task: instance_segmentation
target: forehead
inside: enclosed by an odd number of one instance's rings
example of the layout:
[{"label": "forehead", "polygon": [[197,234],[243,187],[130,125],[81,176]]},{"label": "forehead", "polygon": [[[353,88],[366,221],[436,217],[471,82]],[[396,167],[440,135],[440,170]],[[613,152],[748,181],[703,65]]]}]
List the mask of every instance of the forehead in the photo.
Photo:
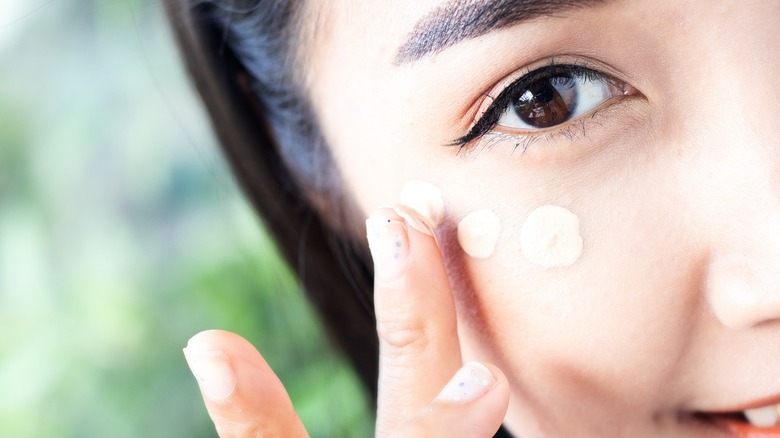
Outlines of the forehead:
[{"label": "forehead", "polygon": [[370,52],[362,52],[361,55],[369,57],[375,62],[383,59],[385,63],[390,64],[400,44],[414,26],[416,21],[428,11],[440,5],[442,0],[400,0],[394,1],[322,0],[317,2],[309,2],[304,26],[310,36],[308,42],[311,49],[308,58],[311,64],[332,63],[339,60],[332,58],[342,52],[355,53],[362,48],[371,47]]}]

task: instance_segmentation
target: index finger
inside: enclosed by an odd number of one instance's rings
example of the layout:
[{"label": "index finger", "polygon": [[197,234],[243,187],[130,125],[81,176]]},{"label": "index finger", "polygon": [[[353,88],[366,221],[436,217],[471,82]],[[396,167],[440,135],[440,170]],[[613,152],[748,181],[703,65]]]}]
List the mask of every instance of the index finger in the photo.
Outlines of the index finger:
[{"label": "index finger", "polygon": [[416,211],[402,206],[377,210],[366,221],[368,238],[374,260],[375,272],[375,288],[374,295],[380,350],[378,394],[377,436],[386,436],[434,398],[439,391],[461,365],[462,359],[458,340],[455,307],[447,275],[433,231]]}]

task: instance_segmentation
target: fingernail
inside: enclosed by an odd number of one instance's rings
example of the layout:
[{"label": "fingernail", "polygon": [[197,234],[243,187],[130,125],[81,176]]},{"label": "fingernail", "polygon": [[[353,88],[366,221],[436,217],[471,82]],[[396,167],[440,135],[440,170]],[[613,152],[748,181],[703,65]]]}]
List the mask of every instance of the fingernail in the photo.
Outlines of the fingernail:
[{"label": "fingernail", "polygon": [[236,379],[235,374],[228,357],[221,350],[204,350],[189,346],[183,349],[186,360],[203,394],[213,400],[222,400],[230,396],[233,392],[236,386]]},{"label": "fingernail", "polygon": [[408,238],[404,222],[390,209],[380,209],[373,213],[366,221],[367,238],[374,262],[374,268],[376,276],[383,279],[390,279],[400,274],[406,268],[409,249]]},{"label": "fingernail", "polygon": [[434,236],[433,226],[431,226],[427,219],[421,214],[412,208],[402,204],[397,204],[392,207],[396,212],[400,216],[405,220],[407,224],[411,226],[418,231],[430,236]]},{"label": "fingernail", "polygon": [[470,362],[463,365],[443,389],[437,397],[437,399],[449,401],[462,402],[467,402],[476,399],[484,394],[495,385],[496,381],[490,371],[483,365],[477,362]]}]

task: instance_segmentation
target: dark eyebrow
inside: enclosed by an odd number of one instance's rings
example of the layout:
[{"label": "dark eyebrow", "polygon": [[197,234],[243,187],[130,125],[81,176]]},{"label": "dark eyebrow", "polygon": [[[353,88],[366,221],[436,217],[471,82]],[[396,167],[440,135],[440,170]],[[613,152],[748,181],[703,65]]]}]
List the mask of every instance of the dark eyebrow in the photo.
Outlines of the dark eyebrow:
[{"label": "dark eyebrow", "polygon": [[417,22],[410,36],[400,47],[393,63],[397,65],[418,60],[426,56],[437,53],[464,40],[479,37],[493,30],[500,29],[523,22],[577,8],[585,8],[608,0],[452,0],[438,7],[427,14]]}]

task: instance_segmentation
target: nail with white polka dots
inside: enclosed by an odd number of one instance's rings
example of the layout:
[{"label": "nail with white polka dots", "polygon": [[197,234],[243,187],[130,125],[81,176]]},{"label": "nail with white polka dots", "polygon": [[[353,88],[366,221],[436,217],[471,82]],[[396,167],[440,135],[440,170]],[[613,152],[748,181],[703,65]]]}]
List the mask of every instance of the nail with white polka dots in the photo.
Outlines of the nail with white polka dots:
[{"label": "nail with white polka dots", "polygon": [[476,399],[483,395],[487,392],[496,384],[496,380],[487,367],[477,362],[468,362],[461,367],[436,398],[440,400],[465,403]]},{"label": "nail with white polka dots", "polygon": [[367,238],[374,262],[374,269],[377,277],[384,280],[393,279],[403,272],[407,264],[409,249],[409,245],[406,225],[402,218],[391,208],[381,208],[370,215],[366,221]]}]

